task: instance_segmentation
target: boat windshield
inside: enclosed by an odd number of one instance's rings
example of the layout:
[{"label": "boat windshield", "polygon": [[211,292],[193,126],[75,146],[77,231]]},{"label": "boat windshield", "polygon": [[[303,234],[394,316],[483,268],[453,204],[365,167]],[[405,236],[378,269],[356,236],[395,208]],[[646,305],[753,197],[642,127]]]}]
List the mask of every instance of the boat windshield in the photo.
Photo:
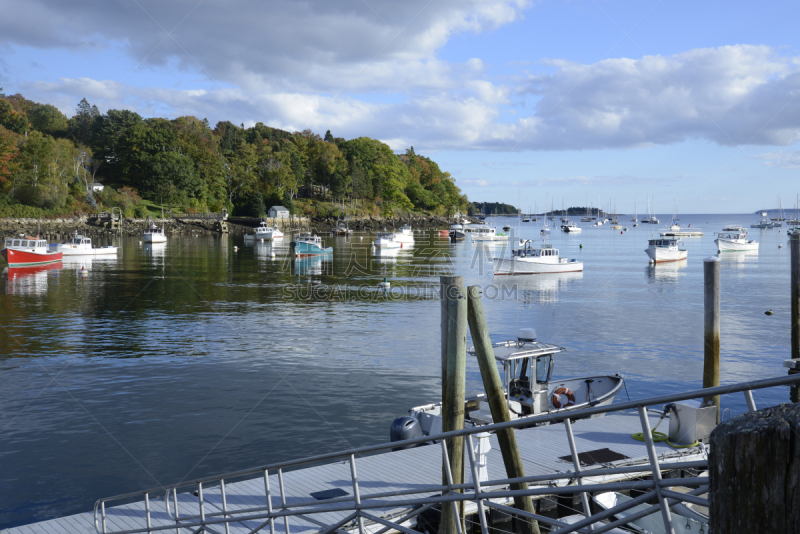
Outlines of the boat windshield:
[{"label": "boat windshield", "polygon": [[537,383],[545,383],[549,382],[553,368],[553,362],[552,353],[547,355],[538,357],[536,361],[536,377]]}]

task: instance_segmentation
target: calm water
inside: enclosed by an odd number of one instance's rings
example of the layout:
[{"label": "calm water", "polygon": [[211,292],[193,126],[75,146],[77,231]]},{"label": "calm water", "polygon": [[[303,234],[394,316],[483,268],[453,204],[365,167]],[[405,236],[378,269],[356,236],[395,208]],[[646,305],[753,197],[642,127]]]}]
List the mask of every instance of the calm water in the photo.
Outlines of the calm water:
[{"label": "calm water", "polygon": [[[123,238],[119,259],[67,264],[58,268],[3,274],[5,290],[0,296],[0,528],[91,510],[97,498],[222,472],[387,440],[389,423],[412,406],[439,400],[439,305],[435,292],[440,274],[464,274],[468,283],[485,285],[487,320],[495,340],[514,338],[519,327],[535,327],[541,340],[565,345],[569,351],[557,359],[555,376],[621,372],[626,376],[630,396],[640,398],[701,385],[703,345],[703,259],[715,253],[713,232],[732,222],[750,226],[756,215],[682,216],[682,224],[705,229],[704,238],[685,238],[689,261],[651,267],[644,252],[646,241],[661,225],[642,225],[622,234],[607,227],[585,227],[580,236],[555,232],[548,239],[566,257],[584,260],[584,273],[503,280],[503,287],[492,286],[491,257],[504,252],[503,245],[450,244],[432,232],[417,233],[416,245],[386,257],[375,257],[368,234],[324,240],[335,249],[331,259],[287,263],[288,243],[247,246],[239,239],[224,237],[175,238],[159,250]],[[759,253],[724,253],[722,263],[722,381],[729,382],[783,375],[782,361],[790,354],[789,250],[784,228],[750,233],[761,245]],[[788,388],[754,395],[760,405],[788,401]],[[476,362],[468,360],[468,391],[481,389]],[[742,397],[722,399],[736,413],[745,409]],[[522,236],[539,238],[539,225],[522,224]],[[375,287],[385,276],[393,286],[387,294]],[[494,218],[492,225],[517,224],[515,219]]]}]

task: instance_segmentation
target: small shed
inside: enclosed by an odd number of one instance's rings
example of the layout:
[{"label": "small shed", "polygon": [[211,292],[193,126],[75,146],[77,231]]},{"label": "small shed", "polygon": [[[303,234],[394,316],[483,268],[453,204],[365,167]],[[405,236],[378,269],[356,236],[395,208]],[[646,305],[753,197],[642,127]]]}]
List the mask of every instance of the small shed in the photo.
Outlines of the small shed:
[{"label": "small shed", "polygon": [[290,213],[288,209],[282,206],[272,206],[268,211],[268,216],[271,218],[290,218]]},{"label": "small shed", "polygon": [[92,192],[102,192],[104,188],[104,185],[100,183],[91,183],[90,186]]}]

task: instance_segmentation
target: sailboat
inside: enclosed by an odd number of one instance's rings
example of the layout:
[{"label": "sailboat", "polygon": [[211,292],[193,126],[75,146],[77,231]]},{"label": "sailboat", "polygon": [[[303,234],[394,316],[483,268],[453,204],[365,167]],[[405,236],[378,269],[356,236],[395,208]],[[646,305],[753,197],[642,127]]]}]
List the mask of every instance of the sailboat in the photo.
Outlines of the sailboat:
[{"label": "sailboat", "polygon": [[779,195],[779,204],[778,217],[774,218],[770,219],[773,221],[772,227],[781,227],[785,218],[783,213],[782,211],[781,198]]},{"label": "sailboat", "polygon": [[[525,215],[522,220],[522,222],[530,222],[530,217],[529,215]],[[528,206],[528,213],[530,212],[529,205]]]},{"label": "sailboat", "polygon": [[648,198],[648,216],[641,221],[642,223],[657,224],[660,222],[656,217],[654,211],[654,197],[653,199],[653,213],[651,216],[650,207],[650,201]]},{"label": "sailboat", "polygon": [[637,210],[636,199],[635,200],[635,206],[634,215],[631,219],[631,222],[638,222],[638,214]]},{"label": "sailboat", "polygon": [[798,217],[798,204],[800,204],[800,196],[799,194],[796,203],[794,213],[794,217],[787,222],[788,225],[800,225],[800,220]]},{"label": "sailboat", "polygon": [[613,217],[611,223],[611,229],[614,230],[621,229],[624,227],[618,223],[618,218],[616,205],[616,201],[614,204],[614,212]]},{"label": "sailboat", "polygon": [[[547,235],[551,233],[547,220],[549,219],[552,220],[555,218],[548,215],[546,210],[545,216],[544,225],[540,231],[540,234],[545,235]],[[545,205],[546,207],[546,202]]]},{"label": "sailboat", "polygon": [[586,207],[587,213],[586,211],[586,216],[581,219],[581,222],[590,222],[593,220],[591,216],[590,211],[588,200],[588,193],[587,195],[586,203]]}]

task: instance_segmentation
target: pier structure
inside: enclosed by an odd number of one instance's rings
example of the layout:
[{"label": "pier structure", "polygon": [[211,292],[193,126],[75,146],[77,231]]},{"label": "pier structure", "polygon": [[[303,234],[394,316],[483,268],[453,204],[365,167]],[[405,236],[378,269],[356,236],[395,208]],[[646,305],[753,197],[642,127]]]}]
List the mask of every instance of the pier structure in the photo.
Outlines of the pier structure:
[{"label": "pier structure", "polygon": [[[348,450],[145,490],[97,500],[94,511],[9,529],[6,534],[194,532],[236,533],[383,534],[393,532],[416,534],[419,523],[452,502],[463,502],[467,528],[485,534],[497,517],[515,517],[517,521],[535,521],[557,532],[603,532],[647,516],[662,517],[666,532],[687,518],[676,516],[669,510],[682,502],[708,507],[709,476],[696,476],[709,466],[705,445],[676,449],[652,439],[651,431],[663,418],[649,407],[712,396],[743,393],[751,410],[756,410],[751,391],[800,383],[800,375],[795,375],[586,408],[565,413],[556,412],[408,440]],[[609,509],[595,513],[585,510],[570,519],[547,517],[540,512],[542,499],[584,494],[588,497],[607,492],[632,491],[639,495]],[[475,469],[468,469],[463,484],[442,484],[441,467],[447,459],[447,441],[457,438],[465,439],[465,465],[485,464],[487,481],[474,477]],[[514,428],[526,477],[510,478],[505,471],[496,432]],[[472,447],[475,435],[490,432],[491,449],[481,459]],[[534,514],[513,508],[514,497],[530,496],[537,504]],[[528,483],[528,489],[513,490],[511,484]],[[635,441],[630,434],[641,431],[645,441]],[[487,513],[483,520],[477,516],[481,507]]]}]

